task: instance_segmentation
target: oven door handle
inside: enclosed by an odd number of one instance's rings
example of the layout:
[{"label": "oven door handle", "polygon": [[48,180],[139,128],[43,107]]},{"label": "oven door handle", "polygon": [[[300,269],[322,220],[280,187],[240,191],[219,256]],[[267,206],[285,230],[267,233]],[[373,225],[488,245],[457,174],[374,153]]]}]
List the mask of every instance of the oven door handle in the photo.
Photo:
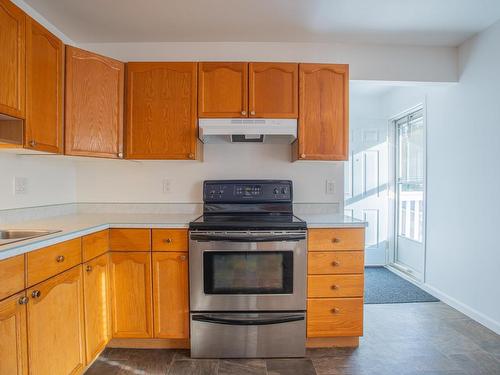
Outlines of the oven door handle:
[{"label": "oven door handle", "polygon": [[215,324],[236,325],[244,326],[263,325],[268,325],[285,323],[305,320],[305,315],[291,315],[275,318],[249,319],[231,319],[211,316],[205,315],[192,315],[192,320],[197,321],[211,323]]},{"label": "oven door handle", "polygon": [[219,241],[234,242],[265,242],[298,241],[307,239],[305,234],[296,234],[274,235],[245,236],[218,235],[204,234],[191,234],[191,240],[201,242]]}]

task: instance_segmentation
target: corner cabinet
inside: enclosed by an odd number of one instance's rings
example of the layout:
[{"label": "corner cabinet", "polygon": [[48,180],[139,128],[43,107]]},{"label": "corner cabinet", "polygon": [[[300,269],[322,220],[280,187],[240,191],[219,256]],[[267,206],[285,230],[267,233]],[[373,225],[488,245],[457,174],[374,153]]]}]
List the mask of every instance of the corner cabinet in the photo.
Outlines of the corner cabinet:
[{"label": "corner cabinet", "polygon": [[248,117],[248,63],[238,62],[200,62],[198,66],[198,109],[200,118],[229,118]]},{"label": "corner cabinet", "polygon": [[24,375],[28,374],[27,338],[26,327],[26,304],[28,301],[24,291],[7,299],[0,302],[0,374],[4,375]]},{"label": "corner cabinet", "polygon": [[28,289],[27,294],[30,299],[27,305],[27,315],[29,359],[30,374],[47,374],[56,375],[79,374],[85,368],[84,323],[84,311],[81,266],[79,265],[63,273]]},{"label": "corner cabinet", "polygon": [[198,138],[197,129],[197,64],[193,62],[161,62],[157,63],[141,62],[127,63],[127,119],[126,142],[126,158],[131,159],[196,159]]},{"label": "corner cabinet", "polygon": [[24,148],[53,153],[62,153],[63,149],[63,84],[64,80],[63,65],[63,42],[34,20],[27,16],[26,39],[26,68],[27,82],[26,115],[24,141]]},{"label": "corner cabinet", "polygon": [[348,127],[349,109],[349,65],[327,64],[299,64],[299,117],[298,138],[294,144],[294,160],[348,160],[349,131]]},{"label": "corner cabinet", "polygon": [[65,151],[66,155],[112,158],[123,158],[123,123],[124,79],[124,64],[119,61],[87,51],[66,45],[66,95],[65,112]]},{"label": "corner cabinet", "polygon": [[26,77],[25,66],[25,50],[26,18],[25,13],[9,0],[0,0],[0,96],[0,114],[2,114],[14,117],[24,119],[25,115],[25,81]]}]

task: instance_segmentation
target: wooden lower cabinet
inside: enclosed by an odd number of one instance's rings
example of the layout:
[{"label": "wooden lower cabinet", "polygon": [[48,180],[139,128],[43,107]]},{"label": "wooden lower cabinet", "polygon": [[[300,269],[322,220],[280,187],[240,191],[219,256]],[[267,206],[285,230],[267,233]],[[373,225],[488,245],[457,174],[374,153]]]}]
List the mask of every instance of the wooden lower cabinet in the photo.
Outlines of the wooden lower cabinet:
[{"label": "wooden lower cabinet", "polygon": [[153,285],[154,307],[154,338],[185,339],[189,337],[189,302],[188,279],[188,265],[187,252],[173,252],[165,253],[159,252],[153,254]]},{"label": "wooden lower cabinet", "polygon": [[349,336],[363,336],[363,298],[323,298],[313,299],[309,298],[307,305],[307,337],[326,337]]},{"label": "wooden lower cabinet", "polygon": [[106,346],[111,337],[111,320],[109,284],[109,254],[106,253],[88,262],[83,264],[83,279],[84,295],[85,317],[86,355],[86,364],[89,365]]},{"label": "wooden lower cabinet", "polygon": [[27,340],[26,331],[26,303],[25,291],[0,302],[0,375],[19,375],[28,374]]},{"label": "wooden lower cabinet", "polygon": [[29,355],[29,364],[30,374],[57,375],[80,374],[85,365],[84,320],[82,277],[81,266],[77,266],[65,272],[31,288],[26,292],[30,299],[27,305],[27,324]]},{"label": "wooden lower cabinet", "polygon": [[153,337],[152,301],[151,253],[147,252],[112,252],[110,273],[112,296],[113,338],[149,338]]}]

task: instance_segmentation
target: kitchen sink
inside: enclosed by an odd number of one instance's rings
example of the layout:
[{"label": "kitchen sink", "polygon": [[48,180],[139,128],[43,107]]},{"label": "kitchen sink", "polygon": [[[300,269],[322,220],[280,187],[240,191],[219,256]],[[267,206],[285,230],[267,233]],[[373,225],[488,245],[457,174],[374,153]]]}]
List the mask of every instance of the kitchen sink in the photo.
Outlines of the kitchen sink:
[{"label": "kitchen sink", "polygon": [[0,246],[11,243],[25,240],[47,235],[55,233],[60,232],[60,230],[40,230],[18,229],[12,229],[10,230],[0,230]]}]

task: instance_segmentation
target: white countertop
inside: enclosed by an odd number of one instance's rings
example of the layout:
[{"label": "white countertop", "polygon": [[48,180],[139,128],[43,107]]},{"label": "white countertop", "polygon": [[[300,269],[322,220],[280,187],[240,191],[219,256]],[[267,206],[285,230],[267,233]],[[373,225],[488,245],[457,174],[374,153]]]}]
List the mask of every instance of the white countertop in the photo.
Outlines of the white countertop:
[{"label": "white countertop", "polygon": [[[200,214],[112,214],[100,213],[96,214],[74,214],[36,220],[32,220],[14,224],[2,224],[0,229],[31,229],[58,230],[59,232],[39,237],[0,246],[0,260],[28,252],[110,228],[187,228],[190,222],[197,218]],[[306,221],[309,228],[333,228],[356,227],[366,227],[365,222],[347,216],[331,214],[300,214],[300,218]]]},{"label": "white countertop", "polygon": [[367,226],[367,223],[363,221],[347,216],[339,214],[299,214],[298,217],[306,222],[308,228],[363,228]]},{"label": "white countertop", "polygon": [[59,230],[59,232],[35,238],[8,244],[0,246],[0,260],[35,250],[58,243],[106,229],[115,227],[126,228],[187,228],[190,221],[197,218],[200,214],[74,214],[68,215],[29,221],[9,225],[7,224],[2,224],[0,229],[30,229]]}]

